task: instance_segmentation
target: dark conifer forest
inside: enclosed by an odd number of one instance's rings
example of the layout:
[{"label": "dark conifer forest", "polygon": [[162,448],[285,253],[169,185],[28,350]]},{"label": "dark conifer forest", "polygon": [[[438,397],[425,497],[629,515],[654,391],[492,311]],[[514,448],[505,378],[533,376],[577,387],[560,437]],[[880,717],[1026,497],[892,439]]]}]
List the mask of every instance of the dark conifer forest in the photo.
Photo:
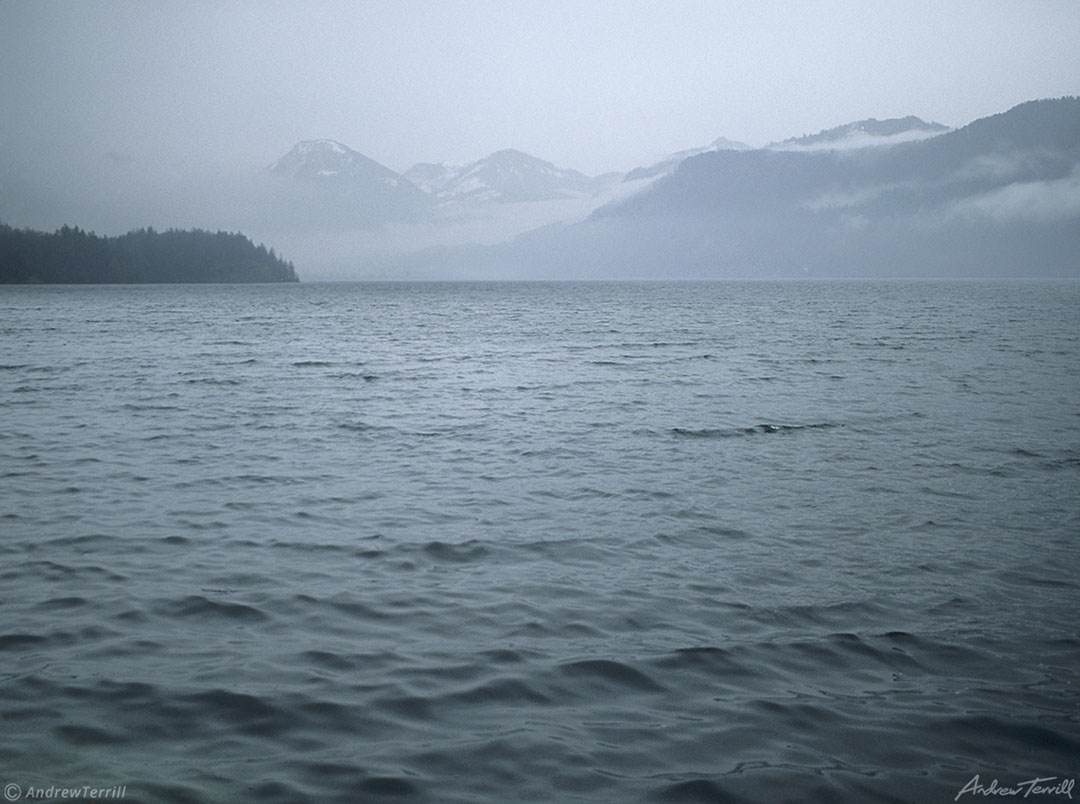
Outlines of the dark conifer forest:
[{"label": "dark conifer forest", "polygon": [[76,227],[65,226],[53,233],[14,228],[0,223],[0,284],[186,283],[231,283],[298,282],[295,267],[262,245],[256,245],[241,233],[170,230],[159,233],[152,228],[137,229],[119,237],[99,236]]}]

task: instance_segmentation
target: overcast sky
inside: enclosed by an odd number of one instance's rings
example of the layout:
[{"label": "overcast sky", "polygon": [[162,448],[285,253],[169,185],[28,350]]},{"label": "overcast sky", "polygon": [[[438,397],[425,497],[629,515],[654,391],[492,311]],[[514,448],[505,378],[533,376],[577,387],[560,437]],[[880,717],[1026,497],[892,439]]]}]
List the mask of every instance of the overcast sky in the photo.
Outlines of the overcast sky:
[{"label": "overcast sky", "polygon": [[699,146],[722,136],[756,145],[864,118],[908,115],[958,126],[1032,98],[1080,94],[1080,8],[1079,0],[958,0],[745,2],[677,0],[494,0],[307,2],[196,2],[0,0],[0,152],[7,161],[37,158],[58,164],[114,153],[140,160],[261,166],[274,161],[300,139],[334,138],[400,172],[420,161],[467,162],[509,146],[587,173],[631,169],[672,151]]}]

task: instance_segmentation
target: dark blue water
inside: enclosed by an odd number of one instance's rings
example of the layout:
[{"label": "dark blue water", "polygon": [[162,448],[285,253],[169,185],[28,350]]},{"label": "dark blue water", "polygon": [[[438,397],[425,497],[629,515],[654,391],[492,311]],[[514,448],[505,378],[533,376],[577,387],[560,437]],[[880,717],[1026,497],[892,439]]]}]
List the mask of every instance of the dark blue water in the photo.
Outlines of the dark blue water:
[{"label": "dark blue water", "polygon": [[0,784],[126,787],[126,802],[615,802],[951,802],[978,773],[982,784],[1077,776],[1080,753],[1080,283],[811,283],[496,284],[107,287],[0,288]]}]

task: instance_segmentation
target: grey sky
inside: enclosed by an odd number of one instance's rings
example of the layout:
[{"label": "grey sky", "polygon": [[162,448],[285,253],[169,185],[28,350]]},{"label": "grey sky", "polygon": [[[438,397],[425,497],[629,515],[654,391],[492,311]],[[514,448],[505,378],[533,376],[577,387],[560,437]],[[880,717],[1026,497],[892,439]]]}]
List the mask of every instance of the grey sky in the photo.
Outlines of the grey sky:
[{"label": "grey sky", "polygon": [[0,0],[0,151],[8,161],[38,159],[62,165],[109,152],[176,165],[266,165],[301,139],[333,137],[400,172],[418,161],[466,162],[508,146],[589,173],[633,168],[671,151],[703,145],[719,136],[760,144],[866,117],[919,116],[957,126],[1032,98],[1080,94],[1080,4],[1077,0],[959,0],[750,2],[523,0],[336,2],[47,2],[38,0]]}]

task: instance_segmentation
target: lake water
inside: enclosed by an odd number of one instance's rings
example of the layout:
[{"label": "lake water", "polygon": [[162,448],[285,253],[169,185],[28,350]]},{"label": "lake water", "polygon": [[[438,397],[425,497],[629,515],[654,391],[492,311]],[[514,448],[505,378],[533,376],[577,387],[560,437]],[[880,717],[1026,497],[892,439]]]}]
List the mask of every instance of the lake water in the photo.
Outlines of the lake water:
[{"label": "lake water", "polygon": [[[939,802],[985,800],[984,790],[1054,776],[1058,785],[1080,774],[1080,282],[321,284],[293,286],[2,287],[0,295],[0,784],[25,799],[42,787],[117,789],[131,802]],[[1028,800],[1067,800],[1065,793],[1040,790]]]}]

